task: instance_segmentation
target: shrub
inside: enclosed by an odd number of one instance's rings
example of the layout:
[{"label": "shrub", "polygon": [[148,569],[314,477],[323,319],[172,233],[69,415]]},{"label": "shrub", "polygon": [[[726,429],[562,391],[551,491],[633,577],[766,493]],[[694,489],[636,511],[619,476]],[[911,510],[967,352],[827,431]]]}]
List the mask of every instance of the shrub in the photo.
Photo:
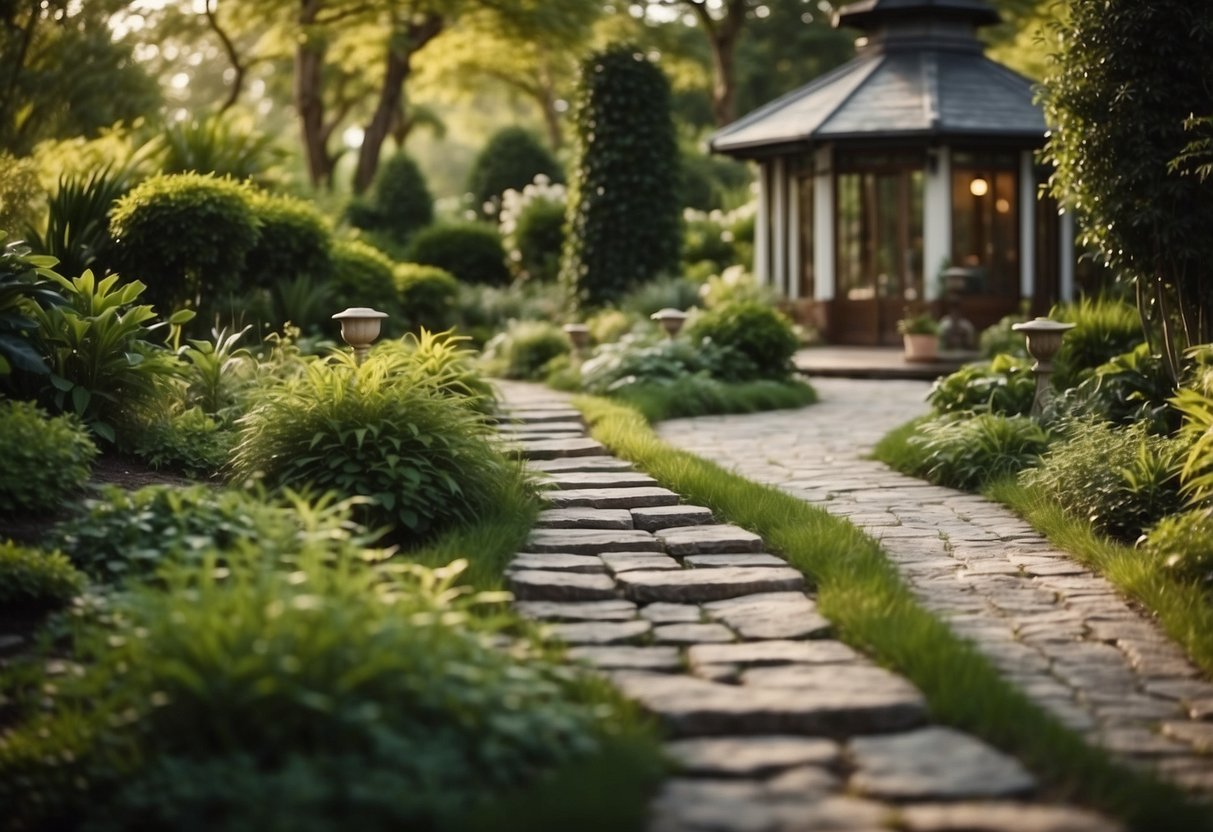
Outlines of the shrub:
[{"label": "shrub", "polygon": [[618,342],[603,344],[581,366],[581,382],[586,392],[597,394],[615,393],[631,385],[645,384],[650,385],[671,384],[692,376],[711,377],[718,348],[712,345],[697,346],[685,340],[674,340],[656,335],[624,335]]},{"label": "shrub", "polygon": [[[501,619],[472,613],[502,596],[462,594],[452,586],[459,567],[433,571],[403,563],[386,571],[335,564],[313,545],[293,570],[265,569],[255,554],[221,575],[210,565],[167,572],[168,591],[134,590],[118,607],[118,627],[90,627],[80,632],[72,659],[86,670],[59,678],[27,710],[47,713],[7,734],[0,749],[0,794],[11,817],[33,822],[55,810],[66,815],[58,828],[75,828],[83,818],[96,829],[331,829],[354,822],[368,830],[448,828],[467,809],[527,783],[543,772],[598,751],[622,710],[545,660],[497,647]],[[51,756],[39,736],[63,737],[65,757]]]},{"label": "shrub", "polygon": [[221,115],[210,116],[169,123],[152,144],[161,172],[168,174],[188,173],[209,174],[240,180],[250,180],[264,186],[274,185],[282,177],[277,167],[287,154],[276,146],[273,136],[239,124]]},{"label": "shrub", "polygon": [[34,160],[28,157],[19,158],[7,150],[0,152],[0,233],[20,236],[24,229],[36,223],[39,198],[46,196],[39,183],[37,166]]},{"label": "shrub", "polygon": [[1061,392],[1051,401],[1045,415],[1052,422],[1075,418],[1094,417],[1120,426],[1143,421],[1151,433],[1162,435],[1170,434],[1179,427],[1179,412],[1171,407],[1168,399],[1174,392],[1174,384],[1160,355],[1152,354],[1148,345],[1143,343],[1133,350],[1115,357],[1097,368],[1076,386]]},{"label": "shrub", "polygon": [[979,351],[984,358],[992,359],[999,355],[1008,355],[1018,358],[1028,359],[1026,347],[1026,338],[1022,333],[1011,329],[1015,324],[1023,322],[1027,319],[1022,315],[1007,315],[994,324],[981,331],[979,338]]},{"label": "shrub", "polygon": [[65,499],[81,489],[89,477],[98,450],[78,420],[70,415],[50,418],[32,402],[0,401],[0,458],[4,461],[0,468],[0,514],[23,512],[40,514],[59,509]]},{"label": "shrub", "polygon": [[356,240],[338,240],[333,245],[331,251],[332,274],[330,280],[331,295],[335,307],[370,307],[387,313],[391,316],[398,316],[398,295],[393,274],[395,265],[391,259],[377,248]]},{"label": "shrub", "polygon": [[564,226],[565,204],[552,200],[534,200],[519,212],[510,238],[517,256],[517,265],[526,279],[553,282],[558,278],[560,265],[560,255],[565,237]]},{"label": "shrub", "polygon": [[620,387],[613,393],[613,397],[640,411],[648,422],[653,423],[667,419],[731,413],[746,413],[803,407],[816,401],[816,393],[810,385],[798,380],[784,381],[768,380],[734,383],[728,383],[700,375],[689,375],[663,383],[640,382]]},{"label": "shrub", "polygon": [[1162,518],[1147,534],[1144,542],[1145,550],[1152,556],[1162,561],[1166,568],[1182,579],[1199,581],[1206,584],[1213,582],[1213,510],[1205,508],[1191,510]]},{"label": "shrub", "polygon": [[62,274],[77,275],[90,267],[104,273],[116,265],[113,239],[111,235],[109,215],[114,206],[130,189],[132,176],[129,170],[106,165],[87,174],[61,174],[55,192],[48,200],[46,231],[31,231],[27,236],[31,246],[40,253],[54,257],[59,261],[58,269]]},{"label": "shrub", "polygon": [[258,192],[251,199],[253,211],[258,221],[260,230],[256,244],[247,255],[244,273],[249,283],[260,288],[271,289],[280,281],[297,279],[305,276],[313,279],[326,277],[330,270],[329,260],[332,238],[327,221],[315,206],[309,202],[292,197]]},{"label": "shrub", "polygon": [[85,576],[75,569],[67,558],[59,552],[46,552],[20,546],[9,541],[0,543],[0,607],[11,613],[18,610],[37,612],[64,606],[83,590],[86,581]]},{"label": "shrub", "polygon": [[290,323],[309,335],[317,335],[332,326],[331,316],[336,305],[332,297],[334,288],[330,281],[333,266],[332,261],[333,250],[329,249],[329,274],[318,279],[307,275],[280,280],[274,283],[271,292],[271,315],[278,328]]},{"label": "shrub", "polygon": [[775,305],[777,296],[772,288],[758,282],[751,273],[742,266],[731,266],[719,274],[709,276],[699,289],[700,298],[707,308],[714,308],[740,302],[759,302],[771,306]]},{"label": "shrub", "polygon": [[1029,415],[1035,397],[1036,383],[1031,361],[1002,353],[986,363],[973,363],[964,366],[959,370],[936,380],[928,394],[928,401],[937,413],[953,414],[966,413],[991,413],[1004,416]]},{"label": "shrub", "polygon": [[715,211],[709,214],[688,209],[684,213],[682,252],[683,262],[690,266],[706,268],[713,273],[719,273],[725,269],[738,264],[737,250],[733,242],[732,235],[719,221],[719,212]]},{"label": "shrub", "polygon": [[[67,297],[68,304],[35,310],[39,337],[46,350],[52,385],[47,398],[57,412],[75,412],[95,434],[112,443],[118,439],[118,431],[130,427],[131,415],[156,396],[159,383],[176,372],[176,363],[166,349],[149,341],[155,314],[150,306],[137,303],[146,288],[140,281],[119,284],[119,275],[110,275],[99,281],[88,271],[73,280],[51,275]],[[184,311],[169,319],[172,323],[188,320],[193,314]]]},{"label": "shrub", "polygon": [[696,148],[691,149],[684,145],[681,154],[679,189],[682,204],[699,212],[704,212],[722,209],[729,196],[748,187],[753,177],[743,162],[703,153]]},{"label": "shrub", "polygon": [[493,412],[497,403],[496,394],[491,385],[479,374],[475,351],[466,347],[471,339],[466,336],[455,335],[453,330],[435,333],[423,328],[417,333],[409,333],[397,341],[385,341],[376,346],[375,351],[378,358],[383,361],[389,372],[403,376],[418,375],[423,383],[436,389],[439,393],[458,398],[477,411],[487,414]]},{"label": "shrub", "polygon": [[792,358],[799,346],[791,324],[785,316],[765,304],[753,301],[746,301],[709,309],[693,321],[688,328],[688,337],[695,341],[709,340],[716,345],[734,350],[747,361],[742,363],[718,376],[725,380],[744,380],[749,377],[766,378],[787,378],[792,372]]},{"label": "shrub", "polygon": [[1024,472],[1020,480],[1028,489],[1036,489],[1077,518],[1089,520],[1098,531],[1119,539],[1133,541],[1158,520],[1181,509],[1179,473],[1184,443],[1180,440],[1149,436],[1143,424],[1120,428],[1098,421],[1079,421],[1070,426],[1067,438],[1053,446],[1037,467]]},{"label": "shrub", "polygon": [[619,308],[628,313],[647,319],[652,314],[666,307],[682,310],[687,310],[699,302],[699,285],[682,277],[663,276],[639,284],[620,297],[618,302]]},{"label": "shrub", "polygon": [[681,207],[678,191],[678,149],[670,113],[670,87],[663,73],[634,47],[617,46],[590,56],[582,65],[575,102],[575,171],[570,180],[566,246],[562,261],[561,278],[571,294],[583,298],[592,306],[616,299],[633,286],[659,275],[678,271]]},{"label": "shrub", "polygon": [[17,243],[7,241],[0,231],[0,311],[0,380],[17,370],[21,374],[46,376],[50,371],[37,345],[30,337],[36,333],[37,323],[32,314],[35,308],[43,308],[64,303],[64,298],[56,291],[55,272],[50,268],[55,264],[51,258],[30,255],[28,248]]},{"label": "shrub", "polygon": [[333,491],[342,496],[369,498],[359,515],[371,526],[394,526],[400,538],[416,540],[473,517],[514,474],[489,440],[487,425],[465,400],[445,394],[440,385],[448,379],[430,377],[415,364],[402,362],[390,356],[373,355],[359,368],[343,355],[336,367],[313,361],[299,378],[288,379],[261,391],[251,410],[240,421],[240,438],[231,465],[238,480],[261,476],[269,486]]},{"label": "shrub", "polygon": [[423,327],[433,331],[446,329],[454,325],[455,303],[459,289],[458,281],[451,273],[441,268],[414,263],[401,263],[394,266],[393,274],[403,326],[410,331],[415,331]]},{"label": "shrub", "polygon": [[496,213],[502,196],[508,189],[521,190],[538,175],[546,176],[550,181],[563,182],[563,173],[559,164],[547,148],[531,132],[519,127],[507,127],[496,132],[488,141],[474,161],[468,177],[467,190],[472,196],[473,204],[482,216]]},{"label": "shrub", "polygon": [[174,307],[186,302],[198,303],[202,295],[222,294],[236,288],[248,254],[257,242],[257,222],[250,204],[251,189],[242,183],[209,175],[187,174],[157,175],[136,186],[116,203],[110,218],[110,229],[117,246],[117,258],[124,272],[143,281],[149,286],[149,300],[164,307]]},{"label": "shrub", "polygon": [[234,435],[199,407],[194,407],[181,411],[168,413],[162,418],[151,420],[136,433],[130,443],[130,450],[154,470],[168,469],[192,477],[206,477],[216,473],[224,466],[234,441]]},{"label": "shrub", "polygon": [[383,232],[396,243],[404,243],[415,233],[433,222],[433,199],[418,164],[406,153],[398,152],[383,162],[378,172],[368,201],[352,202],[346,215],[356,227]]},{"label": "shrub", "polygon": [[623,336],[632,331],[639,321],[637,317],[630,315],[622,310],[609,308],[600,311],[587,319],[586,324],[589,329],[592,341],[597,344],[611,343],[620,340]]},{"label": "shrub", "polygon": [[1065,334],[1060,348],[1054,360],[1054,386],[1063,389],[1077,384],[1097,368],[1119,355],[1133,350],[1145,340],[1139,314],[1134,307],[1118,299],[1106,298],[1083,298],[1076,304],[1063,305],[1052,312],[1056,320],[1075,323],[1075,327]]},{"label": "shrub", "polygon": [[476,342],[483,343],[515,320],[539,320],[554,321],[561,320],[566,314],[566,299],[562,287],[532,282],[519,282],[502,287],[460,285],[457,299],[459,328],[471,335]]},{"label": "shrub", "polygon": [[1172,401],[1178,411],[1183,414],[1181,433],[1182,440],[1187,444],[1182,472],[1184,492],[1196,503],[1213,502],[1213,370],[1204,369],[1192,385],[1179,389]]},{"label": "shrub", "polygon": [[183,488],[156,484],[131,492],[112,486],[104,488],[98,498],[86,501],[83,513],[58,526],[52,540],[78,567],[96,578],[109,581],[151,575],[170,564],[202,564],[207,558],[237,553],[245,545],[254,545],[268,562],[290,567],[301,553],[318,542],[366,542],[351,520],[351,505],[326,498],[312,502],[293,495],[280,503],[271,503],[255,492],[198,485]]},{"label": "shrub", "polygon": [[205,414],[227,420],[237,408],[238,400],[253,371],[253,359],[248,351],[237,345],[250,328],[246,327],[238,331],[213,330],[211,339],[190,339],[177,352],[183,360],[180,375],[186,386],[184,400],[189,405],[199,407]]},{"label": "shrub", "polygon": [[434,225],[417,233],[409,246],[408,254],[411,261],[441,268],[452,274],[461,282],[499,286],[511,282],[502,241],[496,229],[483,223],[461,222]]},{"label": "shrub", "polygon": [[1004,416],[993,413],[984,413],[970,418],[947,418],[926,422],[909,442],[920,447],[922,455],[922,469],[916,472],[935,483],[966,490],[975,490],[986,483],[1020,471],[1035,462],[1048,446],[1050,435],[1034,421],[1021,415]]},{"label": "shrub", "polygon": [[542,379],[546,374],[546,367],[553,359],[570,353],[571,343],[561,327],[546,321],[516,321],[486,343],[483,356],[484,365],[490,374],[515,379]]}]

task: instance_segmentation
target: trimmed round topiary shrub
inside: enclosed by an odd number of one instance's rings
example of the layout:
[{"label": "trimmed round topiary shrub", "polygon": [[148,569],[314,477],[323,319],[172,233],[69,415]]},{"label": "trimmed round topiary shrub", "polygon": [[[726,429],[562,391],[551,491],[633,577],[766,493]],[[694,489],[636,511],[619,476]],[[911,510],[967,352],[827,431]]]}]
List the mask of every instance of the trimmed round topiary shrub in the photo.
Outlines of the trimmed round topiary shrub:
[{"label": "trimmed round topiary shrub", "polygon": [[373,353],[361,367],[354,367],[350,358],[334,366],[319,361],[309,365],[305,374],[265,389],[248,414],[240,420],[240,438],[230,468],[239,481],[261,476],[268,486],[334,492],[342,497],[369,497],[359,516],[370,528],[393,527],[399,540],[415,542],[476,516],[505,485],[513,470],[490,441],[489,428],[467,399],[439,388],[440,378],[399,350]]},{"label": "trimmed round topiary shrub", "polygon": [[398,294],[393,273],[395,264],[389,257],[377,248],[357,240],[339,240],[334,242],[330,250],[331,270],[329,285],[331,300],[337,311],[349,307],[370,307],[394,315],[398,314]]},{"label": "trimmed round topiary shrub", "polygon": [[510,276],[506,263],[506,256],[500,235],[494,226],[473,222],[437,224],[418,232],[409,246],[408,257],[410,261],[442,268],[453,275],[461,282],[498,286],[510,283]]},{"label": "trimmed round topiary shrub", "polygon": [[559,274],[561,252],[565,236],[564,227],[566,207],[561,203],[539,199],[531,202],[522,210],[517,218],[512,236],[519,258],[518,265],[527,278],[548,282],[555,281]]},{"label": "trimmed round topiary shrub", "polygon": [[400,151],[382,163],[368,199],[352,201],[347,210],[347,217],[354,226],[370,230],[381,231],[397,243],[404,243],[418,230],[433,222],[433,198],[417,163],[406,153]]},{"label": "trimmed round topiary shrub", "polygon": [[447,330],[454,324],[456,299],[458,295],[459,285],[455,277],[445,270],[437,267],[415,263],[398,263],[394,268],[393,273],[403,325],[408,331],[415,331],[422,327],[434,331]]},{"label": "trimmed round topiary shrub", "polygon": [[258,242],[258,223],[251,204],[253,191],[249,185],[209,175],[187,174],[158,175],[146,180],[117,201],[110,218],[110,227],[122,273],[128,280],[137,279],[148,285],[147,299],[164,309],[188,303],[197,305],[203,297],[236,289],[248,254]]},{"label": "trimmed round topiary shrub", "polygon": [[72,414],[50,418],[32,402],[10,401],[0,402],[0,489],[0,514],[28,513],[45,514],[60,508],[64,500],[80,490],[88,479],[97,449],[84,426]]},{"label": "trimmed round topiary shrub", "polygon": [[257,192],[252,198],[252,207],[260,226],[258,241],[247,255],[244,272],[248,282],[260,288],[271,289],[278,283],[303,277],[314,279],[326,277],[330,270],[330,251],[332,244],[332,236],[327,220],[312,203],[298,198]]},{"label": "trimmed round topiary shrub", "polygon": [[[467,190],[472,196],[476,210],[484,217],[494,212],[500,203],[501,195],[508,189],[520,190],[533,181],[536,175],[544,175],[552,182],[563,182],[563,172],[557,160],[535,135],[521,127],[507,127],[494,134],[475,159],[468,178]],[[486,210],[486,206],[491,206],[493,211]]]},{"label": "trimmed round topiary shrub", "polygon": [[68,558],[58,552],[46,552],[17,545],[11,541],[0,542],[0,608],[9,611],[39,612],[64,606],[83,590],[86,582],[85,576],[73,567]]},{"label": "trimmed round topiary shrub", "polygon": [[696,318],[689,327],[687,334],[690,339],[697,341],[708,339],[716,346],[733,350],[745,359],[722,376],[723,380],[746,380],[747,376],[758,378],[787,378],[793,370],[792,358],[800,344],[789,320],[774,308],[757,301],[741,301],[707,310]]}]

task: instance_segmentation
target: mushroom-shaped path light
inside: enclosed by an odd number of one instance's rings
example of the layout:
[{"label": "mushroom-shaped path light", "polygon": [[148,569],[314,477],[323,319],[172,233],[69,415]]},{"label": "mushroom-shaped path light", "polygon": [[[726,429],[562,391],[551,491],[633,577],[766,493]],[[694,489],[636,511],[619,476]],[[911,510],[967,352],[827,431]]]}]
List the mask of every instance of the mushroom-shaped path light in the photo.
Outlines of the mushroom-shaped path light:
[{"label": "mushroom-shaped path light", "polygon": [[388,317],[387,313],[364,307],[352,307],[331,316],[340,322],[342,339],[353,348],[357,364],[361,365],[369,351],[371,343],[379,336],[382,319]]},{"label": "mushroom-shaped path light", "polygon": [[1053,369],[1052,360],[1060,347],[1065,333],[1076,324],[1057,322],[1041,316],[1032,320],[1012,325],[1012,330],[1024,333],[1027,340],[1027,350],[1036,361],[1032,368],[1036,376],[1036,392],[1032,407],[1032,416],[1037,417],[1041,415],[1050,395],[1050,378]]}]

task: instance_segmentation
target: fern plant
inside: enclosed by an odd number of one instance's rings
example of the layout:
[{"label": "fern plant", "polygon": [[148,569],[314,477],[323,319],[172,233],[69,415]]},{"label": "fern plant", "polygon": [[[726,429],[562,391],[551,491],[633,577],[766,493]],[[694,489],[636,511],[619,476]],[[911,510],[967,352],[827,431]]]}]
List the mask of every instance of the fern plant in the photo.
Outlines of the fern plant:
[{"label": "fern plant", "polygon": [[1208,504],[1213,498],[1213,397],[1199,385],[1179,389],[1171,402],[1183,415],[1183,422],[1179,433],[1189,444],[1181,471],[1182,491],[1195,505]]}]

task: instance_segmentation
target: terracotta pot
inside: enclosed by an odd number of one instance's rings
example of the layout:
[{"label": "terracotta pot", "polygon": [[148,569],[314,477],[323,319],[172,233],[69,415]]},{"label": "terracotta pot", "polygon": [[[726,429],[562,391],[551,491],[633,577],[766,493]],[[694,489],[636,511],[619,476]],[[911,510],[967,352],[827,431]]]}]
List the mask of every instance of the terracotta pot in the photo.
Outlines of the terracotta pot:
[{"label": "terracotta pot", "polygon": [[934,334],[903,334],[905,354],[905,360],[911,362],[926,362],[935,361],[938,356],[938,336]]}]

